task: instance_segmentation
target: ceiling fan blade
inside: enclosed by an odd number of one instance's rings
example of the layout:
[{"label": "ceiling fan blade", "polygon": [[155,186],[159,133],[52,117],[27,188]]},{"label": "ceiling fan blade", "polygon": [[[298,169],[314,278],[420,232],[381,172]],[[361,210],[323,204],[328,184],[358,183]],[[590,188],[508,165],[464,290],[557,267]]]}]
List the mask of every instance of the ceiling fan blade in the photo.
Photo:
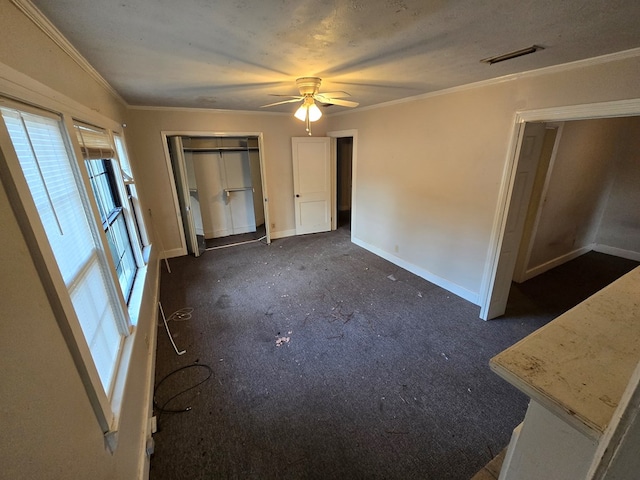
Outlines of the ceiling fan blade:
[{"label": "ceiling fan blade", "polygon": [[342,100],[331,98],[324,98],[321,100],[319,99],[320,102],[325,103],[337,105],[347,107],[354,108],[352,107],[357,107],[360,103],[346,100]]},{"label": "ceiling fan blade", "polygon": [[260,108],[270,107],[288,103],[299,102],[301,99],[297,97],[291,99],[273,103],[265,105],[262,105]]},{"label": "ceiling fan blade", "polygon": [[339,98],[348,97],[352,96],[348,93],[344,91],[336,91],[334,92],[325,92],[317,94],[316,93],[316,97],[323,97],[327,99],[330,98]]},{"label": "ceiling fan blade", "polygon": [[301,99],[305,98],[304,97],[299,95],[293,95],[275,94],[269,94],[270,96],[283,97]]}]

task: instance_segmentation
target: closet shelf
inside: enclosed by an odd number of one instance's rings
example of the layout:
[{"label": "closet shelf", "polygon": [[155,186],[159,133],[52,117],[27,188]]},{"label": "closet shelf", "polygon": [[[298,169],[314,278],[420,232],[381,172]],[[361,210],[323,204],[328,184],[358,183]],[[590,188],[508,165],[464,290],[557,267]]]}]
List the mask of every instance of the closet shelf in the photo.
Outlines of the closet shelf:
[{"label": "closet shelf", "polygon": [[255,189],[252,187],[240,187],[238,188],[228,188],[223,190],[228,198],[230,195],[230,193],[244,191],[251,191],[255,192]]},{"label": "closet shelf", "polygon": [[240,147],[237,146],[233,147],[185,147],[182,149],[186,152],[232,152],[259,151],[259,147]]}]

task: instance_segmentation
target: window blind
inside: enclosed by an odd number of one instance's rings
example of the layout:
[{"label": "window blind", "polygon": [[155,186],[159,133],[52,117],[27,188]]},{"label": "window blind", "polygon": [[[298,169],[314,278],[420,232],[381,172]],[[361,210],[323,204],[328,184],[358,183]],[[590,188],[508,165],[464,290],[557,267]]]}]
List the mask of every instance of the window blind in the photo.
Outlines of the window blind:
[{"label": "window blind", "polygon": [[133,175],[128,159],[125,149],[125,145],[122,139],[119,135],[114,135],[114,138],[116,149],[120,163],[124,183],[129,184],[133,183]]},{"label": "window blind", "polygon": [[113,297],[110,287],[111,278],[101,246],[91,225],[93,218],[87,203],[87,197],[73,159],[68,153],[59,120],[6,108],[0,108],[1,113],[16,153],[62,277],[68,290],[72,303],[104,389],[107,395],[111,388],[121,349],[124,332],[119,327],[122,323],[123,315]]},{"label": "window blind", "polygon": [[76,123],[75,126],[78,141],[81,147],[83,156],[85,160],[90,159],[100,159],[115,158],[115,152],[112,146],[109,136],[107,132],[99,129],[82,124]]}]

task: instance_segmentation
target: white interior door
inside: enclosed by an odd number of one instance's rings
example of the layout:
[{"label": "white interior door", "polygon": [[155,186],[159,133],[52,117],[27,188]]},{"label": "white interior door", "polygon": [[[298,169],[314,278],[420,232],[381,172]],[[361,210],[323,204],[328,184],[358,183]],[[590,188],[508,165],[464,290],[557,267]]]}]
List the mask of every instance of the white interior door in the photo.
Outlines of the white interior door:
[{"label": "white interior door", "polygon": [[296,235],[331,231],[331,175],[330,152],[330,137],[292,137],[292,144],[296,230]]},{"label": "white interior door", "polygon": [[509,203],[506,213],[507,217],[492,285],[487,301],[481,310],[481,318],[487,320],[504,314],[507,302],[529,203],[545,135],[545,123],[526,123],[522,133],[519,145],[518,160]]}]

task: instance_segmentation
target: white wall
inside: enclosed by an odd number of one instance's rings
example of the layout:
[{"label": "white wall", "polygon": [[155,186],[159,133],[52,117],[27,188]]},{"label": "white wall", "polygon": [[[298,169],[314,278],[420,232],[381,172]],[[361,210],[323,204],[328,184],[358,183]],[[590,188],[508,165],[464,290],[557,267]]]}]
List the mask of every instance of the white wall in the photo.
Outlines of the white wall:
[{"label": "white wall", "polygon": [[594,103],[640,97],[640,58],[634,57],[601,64],[581,66],[565,71],[519,76],[491,85],[455,90],[409,102],[333,115],[329,119],[329,130],[357,130],[357,156],[354,199],[357,215],[351,228],[356,240],[390,259],[424,273],[470,301],[478,303],[487,258],[503,169],[505,165],[516,112],[560,106]]},{"label": "white wall", "polygon": [[[156,345],[146,346],[145,337],[155,338],[156,325],[152,298],[157,288],[157,258],[150,261],[148,284],[132,350],[132,360],[123,399],[118,448],[112,456],[105,448],[102,433],[40,280],[6,193],[4,184],[0,183],[0,302],[3,318],[0,324],[0,426],[0,477],[9,479],[135,479],[146,469],[143,455],[148,409],[148,395],[153,368],[152,351]],[[46,102],[53,108],[66,105],[79,115],[94,115],[99,112],[111,121],[123,123],[125,106],[84,71],[9,2],[2,0],[0,4],[0,92],[23,98],[22,93],[36,103]]]}]

